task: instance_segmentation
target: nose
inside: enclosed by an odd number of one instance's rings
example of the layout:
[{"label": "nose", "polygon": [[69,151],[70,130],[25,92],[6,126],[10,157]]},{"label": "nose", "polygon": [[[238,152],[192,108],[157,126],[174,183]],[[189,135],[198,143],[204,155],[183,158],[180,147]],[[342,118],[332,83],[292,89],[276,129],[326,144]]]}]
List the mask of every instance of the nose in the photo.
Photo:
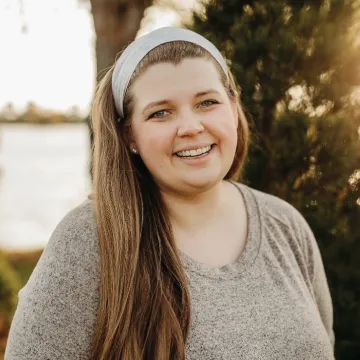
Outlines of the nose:
[{"label": "nose", "polygon": [[204,128],[198,116],[189,111],[188,111],[181,116],[179,120],[179,124],[177,132],[177,135],[181,137],[188,136],[193,136],[204,131]]}]

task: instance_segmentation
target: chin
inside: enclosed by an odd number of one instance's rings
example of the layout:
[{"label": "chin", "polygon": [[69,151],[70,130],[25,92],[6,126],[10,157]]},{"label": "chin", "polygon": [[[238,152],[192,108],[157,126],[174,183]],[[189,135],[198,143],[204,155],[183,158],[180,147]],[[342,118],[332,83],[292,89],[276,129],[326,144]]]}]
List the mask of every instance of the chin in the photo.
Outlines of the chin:
[{"label": "chin", "polygon": [[188,177],[190,178],[185,178],[181,181],[186,187],[200,190],[205,191],[210,189],[220,183],[223,177],[221,176],[209,176],[203,175],[205,176],[197,175],[199,176]]}]

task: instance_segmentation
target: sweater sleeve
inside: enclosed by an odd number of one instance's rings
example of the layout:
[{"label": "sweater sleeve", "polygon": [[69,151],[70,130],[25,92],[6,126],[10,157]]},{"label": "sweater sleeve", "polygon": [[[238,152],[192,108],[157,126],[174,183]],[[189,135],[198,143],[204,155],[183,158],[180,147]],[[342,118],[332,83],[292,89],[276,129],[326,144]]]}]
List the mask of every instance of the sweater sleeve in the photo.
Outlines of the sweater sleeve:
[{"label": "sweater sleeve", "polygon": [[93,214],[91,201],[86,201],[64,217],[53,233],[30,277],[27,283],[19,292],[19,299],[16,311],[11,325],[5,353],[5,360],[49,360],[88,359],[91,351],[91,342],[95,325],[98,302],[98,255],[95,219]]},{"label": "sweater sleeve", "polygon": [[331,296],[325,271],[320,251],[317,242],[311,229],[305,219],[298,213],[300,220],[302,239],[306,257],[307,257],[308,270],[311,280],[314,294],[317,305],[322,321],[331,341],[333,347],[334,349],[335,339],[333,328],[333,308]]}]

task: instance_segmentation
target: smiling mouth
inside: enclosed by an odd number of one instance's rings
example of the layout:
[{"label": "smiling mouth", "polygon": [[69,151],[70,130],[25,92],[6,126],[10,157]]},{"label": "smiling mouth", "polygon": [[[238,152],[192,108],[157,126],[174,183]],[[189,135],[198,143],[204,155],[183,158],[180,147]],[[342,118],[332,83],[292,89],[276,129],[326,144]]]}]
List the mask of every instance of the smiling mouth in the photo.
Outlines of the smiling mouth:
[{"label": "smiling mouth", "polygon": [[178,152],[175,155],[181,158],[195,158],[203,156],[209,153],[213,147],[215,145],[213,144],[199,149],[189,150]]}]

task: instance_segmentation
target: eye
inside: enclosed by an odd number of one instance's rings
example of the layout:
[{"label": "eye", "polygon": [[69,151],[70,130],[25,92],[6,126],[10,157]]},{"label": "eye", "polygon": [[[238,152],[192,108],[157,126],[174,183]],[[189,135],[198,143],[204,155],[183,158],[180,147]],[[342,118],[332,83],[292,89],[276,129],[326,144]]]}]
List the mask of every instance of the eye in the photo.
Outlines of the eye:
[{"label": "eye", "polygon": [[152,114],[148,117],[148,119],[155,118],[162,118],[166,116],[169,112],[166,110],[162,110],[158,111]]},{"label": "eye", "polygon": [[202,102],[201,102],[199,106],[200,107],[207,107],[211,106],[215,104],[218,104],[219,102],[215,100],[206,100]]}]

